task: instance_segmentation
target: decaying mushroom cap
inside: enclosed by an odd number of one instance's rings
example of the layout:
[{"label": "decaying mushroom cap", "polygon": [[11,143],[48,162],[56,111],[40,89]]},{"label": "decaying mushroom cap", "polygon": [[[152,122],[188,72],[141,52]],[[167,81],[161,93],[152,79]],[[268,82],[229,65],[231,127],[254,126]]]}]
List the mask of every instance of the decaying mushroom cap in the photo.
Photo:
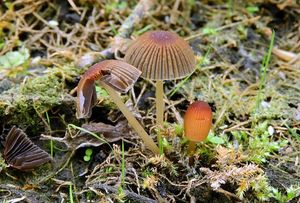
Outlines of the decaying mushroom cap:
[{"label": "decaying mushroom cap", "polygon": [[91,109],[95,104],[97,100],[96,94],[95,83],[96,80],[100,80],[104,82],[116,90],[120,92],[126,93],[134,84],[141,74],[141,71],[140,71],[131,65],[125,62],[116,60],[106,60],[95,64],[92,66],[85,72],[80,81],[77,88],[77,112],[76,114],[77,118],[86,118],[91,116]]},{"label": "decaying mushroom cap", "polygon": [[191,141],[198,142],[202,141],[207,137],[209,132],[212,125],[212,112],[210,107],[206,102],[200,101],[196,101],[189,106],[185,114],[184,119],[184,129],[186,138]]},{"label": "decaying mushroom cap", "polygon": [[51,161],[51,158],[48,153],[43,150],[34,144],[21,129],[17,128],[14,126],[10,131],[7,136],[4,145],[4,157],[6,161],[11,167],[24,171],[30,171],[39,166],[47,162]]},{"label": "decaying mushroom cap", "polygon": [[176,79],[181,78],[193,72],[195,68],[195,58],[194,54],[192,50],[189,46],[187,42],[176,34],[168,31],[152,31],[143,34],[132,43],[126,52],[125,61],[136,67],[142,71],[142,77],[149,79],[156,80],[161,80]]}]

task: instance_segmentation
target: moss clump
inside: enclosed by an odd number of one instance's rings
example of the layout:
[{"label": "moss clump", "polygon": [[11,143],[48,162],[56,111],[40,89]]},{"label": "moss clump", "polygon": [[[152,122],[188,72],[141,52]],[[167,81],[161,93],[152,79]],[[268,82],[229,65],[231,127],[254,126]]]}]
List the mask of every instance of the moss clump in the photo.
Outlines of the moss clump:
[{"label": "moss clump", "polygon": [[70,103],[73,99],[67,93],[65,89],[66,84],[66,80],[71,80],[77,76],[79,71],[72,66],[65,66],[61,68],[46,69],[48,70],[44,75],[30,78],[26,79],[22,84],[8,90],[2,93],[0,97],[0,111],[5,117],[9,117],[9,124],[15,124],[29,126],[36,128],[41,122],[41,117],[43,117],[43,114],[54,107],[62,104],[63,103]]}]

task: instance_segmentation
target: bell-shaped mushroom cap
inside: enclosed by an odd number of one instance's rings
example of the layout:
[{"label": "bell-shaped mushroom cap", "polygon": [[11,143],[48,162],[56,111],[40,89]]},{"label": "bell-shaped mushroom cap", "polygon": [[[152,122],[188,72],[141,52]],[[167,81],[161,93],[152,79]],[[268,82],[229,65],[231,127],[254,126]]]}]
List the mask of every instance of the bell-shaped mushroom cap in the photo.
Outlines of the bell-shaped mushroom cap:
[{"label": "bell-shaped mushroom cap", "polygon": [[212,125],[212,112],[210,107],[206,102],[200,101],[196,101],[189,106],[185,114],[184,119],[184,130],[186,138],[191,141],[198,142],[202,141],[207,137],[209,132]]},{"label": "bell-shaped mushroom cap", "polygon": [[156,80],[163,80],[176,79],[181,78],[193,72],[195,68],[195,58],[194,53],[186,41],[180,37],[176,34],[168,31],[151,31],[146,33],[145,33],[135,40],[130,46],[126,52],[125,57],[125,61],[136,67],[142,71],[142,77],[149,79]]},{"label": "bell-shaped mushroom cap", "polygon": [[86,118],[91,116],[91,109],[95,104],[97,100],[96,96],[95,83],[96,80],[100,80],[104,82],[116,90],[120,92],[126,93],[134,84],[137,80],[141,74],[141,71],[140,71],[131,65],[125,62],[116,60],[107,60],[97,63],[89,68],[84,74],[79,82],[77,89],[77,112],[76,114],[77,118]]}]

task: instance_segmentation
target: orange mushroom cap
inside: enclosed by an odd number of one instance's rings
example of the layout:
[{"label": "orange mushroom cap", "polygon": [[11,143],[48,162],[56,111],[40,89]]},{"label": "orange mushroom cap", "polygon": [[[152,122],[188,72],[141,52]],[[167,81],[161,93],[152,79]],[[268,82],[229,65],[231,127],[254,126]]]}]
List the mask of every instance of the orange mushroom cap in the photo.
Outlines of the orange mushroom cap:
[{"label": "orange mushroom cap", "polygon": [[184,119],[184,129],[186,138],[191,141],[198,142],[202,141],[207,137],[209,132],[212,125],[212,111],[210,107],[206,102],[200,101],[196,101],[189,106],[185,114]]},{"label": "orange mushroom cap", "polygon": [[155,80],[161,80],[178,79],[183,77],[193,72],[195,68],[195,58],[194,53],[187,42],[175,33],[167,31],[151,31],[145,33],[136,39],[130,46],[126,52],[125,57],[125,61],[142,71],[142,77],[145,78]]}]

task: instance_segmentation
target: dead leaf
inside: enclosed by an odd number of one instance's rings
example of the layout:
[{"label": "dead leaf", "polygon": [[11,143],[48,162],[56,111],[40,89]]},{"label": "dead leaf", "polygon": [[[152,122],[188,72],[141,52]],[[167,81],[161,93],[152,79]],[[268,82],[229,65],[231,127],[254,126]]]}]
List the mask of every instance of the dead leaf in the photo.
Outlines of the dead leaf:
[{"label": "dead leaf", "polygon": [[83,124],[82,127],[83,128],[88,131],[96,134],[100,137],[98,138],[92,135],[87,132],[81,131],[77,134],[75,136],[70,133],[71,132],[66,131],[66,133],[64,137],[63,138],[50,136],[48,135],[41,135],[41,139],[46,140],[52,140],[64,143],[70,151],[71,150],[76,150],[83,147],[91,147],[89,146],[97,147],[103,144],[108,143],[114,142],[118,141],[122,139],[126,139],[132,137],[131,133],[131,129],[126,121],[121,121],[115,126],[111,125],[102,123],[93,123]]}]

